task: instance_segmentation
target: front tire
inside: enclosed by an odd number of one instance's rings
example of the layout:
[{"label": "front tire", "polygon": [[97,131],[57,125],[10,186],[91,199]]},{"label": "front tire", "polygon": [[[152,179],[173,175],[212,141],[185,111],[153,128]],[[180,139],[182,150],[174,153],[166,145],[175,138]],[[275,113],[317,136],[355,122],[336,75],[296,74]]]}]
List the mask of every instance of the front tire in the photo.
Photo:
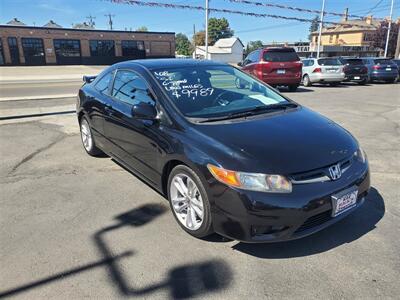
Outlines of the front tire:
[{"label": "front tire", "polygon": [[92,156],[98,156],[103,154],[103,153],[100,149],[96,147],[95,141],[93,136],[91,128],[88,121],[86,117],[85,116],[81,118],[80,123],[81,140],[84,148],[87,153]]},{"label": "front tire", "polygon": [[171,209],[176,220],[183,229],[190,234],[198,238],[203,238],[213,233],[211,212],[210,205],[206,191],[198,175],[190,168],[184,165],[177,165],[171,172],[168,180],[167,191]]}]

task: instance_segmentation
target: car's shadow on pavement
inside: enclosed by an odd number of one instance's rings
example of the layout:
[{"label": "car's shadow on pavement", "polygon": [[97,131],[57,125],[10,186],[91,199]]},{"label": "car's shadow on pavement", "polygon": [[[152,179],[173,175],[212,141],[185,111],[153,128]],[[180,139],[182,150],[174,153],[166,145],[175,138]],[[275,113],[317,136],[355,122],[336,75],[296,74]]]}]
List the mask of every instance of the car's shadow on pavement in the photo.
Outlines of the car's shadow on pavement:
[{"label": "car's shadow on pavement", "polygon": [[286,242],[259,244],[253,244],[239,243],[233,246],[233,249],[256,257],[268,259],[282,259],[307,256],[327,251],[346,243],[351,243],[376,228],[376,224],[382,219],[385,213],[385,206],[383,198],[375,188],[371,188],[370,192],[367,197],[365,203],[356,211],[337,223],[313,235],[300,239]]}]

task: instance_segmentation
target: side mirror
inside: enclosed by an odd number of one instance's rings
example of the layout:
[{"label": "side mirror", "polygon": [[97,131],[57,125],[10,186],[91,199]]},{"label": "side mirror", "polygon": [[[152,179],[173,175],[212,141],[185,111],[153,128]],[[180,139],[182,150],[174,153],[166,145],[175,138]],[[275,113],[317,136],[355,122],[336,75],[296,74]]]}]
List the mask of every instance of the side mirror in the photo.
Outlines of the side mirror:
[{"label": "side mirror", "polygon": [[239,62],[236,64],[240,67],[244,66],[243,65],[243,62],[241,62],[243,61]]},{"label": "side mirror", "polygon": [[138,104],[137,104],[132,107],[132,114],[133,118],[137,119],[148,120],[152,120],[156,119],[157,115],[157,111],[154,105],[148,103],[142,102]]},{"label": "side mirror", "polygon": [[95,80],[96,78],[96,76],[90,76],[84,75],[83,77],[83,81],[88,84]]}]

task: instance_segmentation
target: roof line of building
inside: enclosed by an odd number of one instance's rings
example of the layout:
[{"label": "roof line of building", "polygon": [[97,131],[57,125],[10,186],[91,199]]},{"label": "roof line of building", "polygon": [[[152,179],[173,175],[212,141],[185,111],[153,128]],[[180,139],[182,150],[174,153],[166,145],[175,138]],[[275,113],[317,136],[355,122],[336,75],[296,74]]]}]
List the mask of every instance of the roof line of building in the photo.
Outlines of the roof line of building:
[{"label": "roof line of building", "polygon": [[65,28],[44,27],[30,26],[10,25],[0,25],[0,28],[14,28],[31,29],[60,30],[75,31],[96,32],[101,32],[128,33],[134,33],[155,34],[171,34],[175,35],[175,32],[169,32],[149,31],[131,31],[115,30],[111,30],[91,29],[85,29]]}]

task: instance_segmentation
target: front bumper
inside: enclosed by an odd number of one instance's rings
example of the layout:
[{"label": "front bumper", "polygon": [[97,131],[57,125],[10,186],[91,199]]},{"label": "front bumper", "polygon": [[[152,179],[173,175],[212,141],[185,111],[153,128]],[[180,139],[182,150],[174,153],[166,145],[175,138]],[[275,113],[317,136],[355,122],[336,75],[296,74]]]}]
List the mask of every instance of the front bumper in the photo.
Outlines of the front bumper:
[{"label": "front bumper", "polygon": [[[236,190],[219,183],[210,188],[213,205],[212,204],[213,225],[216,232],[226,237],[241,241],[254,243],[261,242],[275,242],[296,239],[312,234],[337,222],[355,210],[363,204],[370,187],[370,179],[368,167],[365,163],[364,168],[347,172],[340,180],[307,184],[299,184],[293,185],[293,191],[289,194],[273,194]],[[335,217],[331,217],[332,209],[332,203],[331,196],[354,185],[358,190],[357,206]]]}]

